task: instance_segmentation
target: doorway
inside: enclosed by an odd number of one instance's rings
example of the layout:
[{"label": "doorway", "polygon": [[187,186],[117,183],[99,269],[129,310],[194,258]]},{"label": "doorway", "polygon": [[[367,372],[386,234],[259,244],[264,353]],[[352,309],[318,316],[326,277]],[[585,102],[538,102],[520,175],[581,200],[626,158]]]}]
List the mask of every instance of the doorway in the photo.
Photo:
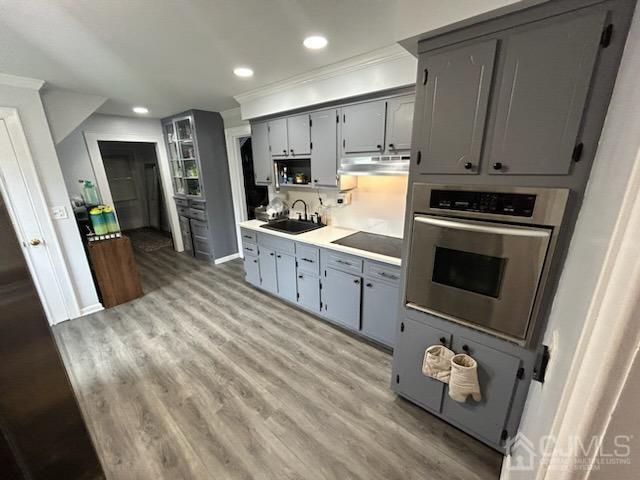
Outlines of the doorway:
[{"label": "doorway", "polygon": [[250,136],[245,136],[238,139],[240,150],[241,161],[244,190],[245,193],[244,198],[247,214],[247,221],[255,218],[254,208],[268,204],[268,188],[265,186],[259,186],[255,184],[255,179],[253,162],[252,145]]},{"label": "doorway", "polygon": [[162,189],[155,143],[142,142],[99,141],[98,143],[115,211],[122,231],[126,233],[135,249],[150,252],[172,245],[171,229]]}]

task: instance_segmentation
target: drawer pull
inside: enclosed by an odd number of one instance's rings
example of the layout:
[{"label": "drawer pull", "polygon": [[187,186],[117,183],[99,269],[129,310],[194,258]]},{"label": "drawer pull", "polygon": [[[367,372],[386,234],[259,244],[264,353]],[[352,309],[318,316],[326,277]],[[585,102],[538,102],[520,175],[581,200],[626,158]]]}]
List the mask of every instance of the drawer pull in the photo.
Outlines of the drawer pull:
[{"label": "drawer pull", "polygon": [[315,263],[315,261],[311,259],[306,258],[302,258],[302,260],[310,263]]},{"label": "drawer pull", "polygon": [[253,237],[249,235],[243,235],[243,238],[248,239],[253,239]]},{"label": "drawer pull", "polygon": [[339,259],[336,259],[336,262],[342,264],[350,266],[352,266],[352,263]]},{"label": "drawer pull", "polygon": [[367,282],[366,287],[372,288],[373,286],[373,284],[372,283],[368,283]]},{"label": "drawer pull", "polygon": [[298,277],[299,279],[303,279],[303,275],[298,275]]},{"label": "drawer pull", "polygon": [[384,272],[378,272],[378,275],[383,277],[386,278],[394,280],[398,280],[399,278],[398,276]]},{"label": "drawer pull", "polygon": [[359,284],[361,282],[357,279],[355,280],[354,281],[355,284]]}]

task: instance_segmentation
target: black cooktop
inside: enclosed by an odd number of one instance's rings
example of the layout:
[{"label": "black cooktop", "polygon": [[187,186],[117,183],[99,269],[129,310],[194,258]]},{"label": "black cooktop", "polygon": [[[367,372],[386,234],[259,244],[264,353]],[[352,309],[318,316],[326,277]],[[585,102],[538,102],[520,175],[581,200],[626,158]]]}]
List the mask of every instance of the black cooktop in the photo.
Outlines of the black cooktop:
[{"label": "black cooktop", "polygon": [[331,242],[337,244],[367,251],[392,257],[401,258],[402,239],[388,236],[364,232],[358,232]]}]

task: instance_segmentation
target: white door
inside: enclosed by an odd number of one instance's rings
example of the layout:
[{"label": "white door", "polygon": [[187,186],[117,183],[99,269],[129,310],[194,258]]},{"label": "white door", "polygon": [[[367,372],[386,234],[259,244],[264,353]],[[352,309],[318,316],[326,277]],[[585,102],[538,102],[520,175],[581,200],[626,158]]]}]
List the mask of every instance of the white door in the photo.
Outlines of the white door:
[{"label": "white door", "polygon": [[[52,255],[57,255],[60,251],[56,248],[53,226],[47,222],[48,212],[39,189],[33,188],[33,182],[38,180],[31,161],[31,157],[19,123],[8,126],[5,119],[0,118],[0,187],[29,268],[50,324],[71,318],[65,304],[63,290],[55,270]],[[27,186],[27,180],[32,187],[30,192]],[[82,251],[77,254],[85,255]]]}]

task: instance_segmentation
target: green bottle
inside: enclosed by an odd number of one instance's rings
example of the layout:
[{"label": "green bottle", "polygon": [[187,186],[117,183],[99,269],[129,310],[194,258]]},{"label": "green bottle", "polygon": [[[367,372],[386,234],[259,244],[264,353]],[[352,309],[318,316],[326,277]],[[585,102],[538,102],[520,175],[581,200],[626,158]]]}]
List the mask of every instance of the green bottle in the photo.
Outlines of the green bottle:
[{"label": "green bottle", "polygon": [[94,232],[97,235],[104,235],[108,233],[107,224],[101,208],[99,207],[94,207],[89,211],[90,217]]},{"label": "green bottle", "polygon": [[102,206],[102,211],[104,219],[107,229],[109,233],[114,233],[119,231],[119,227],[114,211],[112,207],[107,205],[108,206]]}]

